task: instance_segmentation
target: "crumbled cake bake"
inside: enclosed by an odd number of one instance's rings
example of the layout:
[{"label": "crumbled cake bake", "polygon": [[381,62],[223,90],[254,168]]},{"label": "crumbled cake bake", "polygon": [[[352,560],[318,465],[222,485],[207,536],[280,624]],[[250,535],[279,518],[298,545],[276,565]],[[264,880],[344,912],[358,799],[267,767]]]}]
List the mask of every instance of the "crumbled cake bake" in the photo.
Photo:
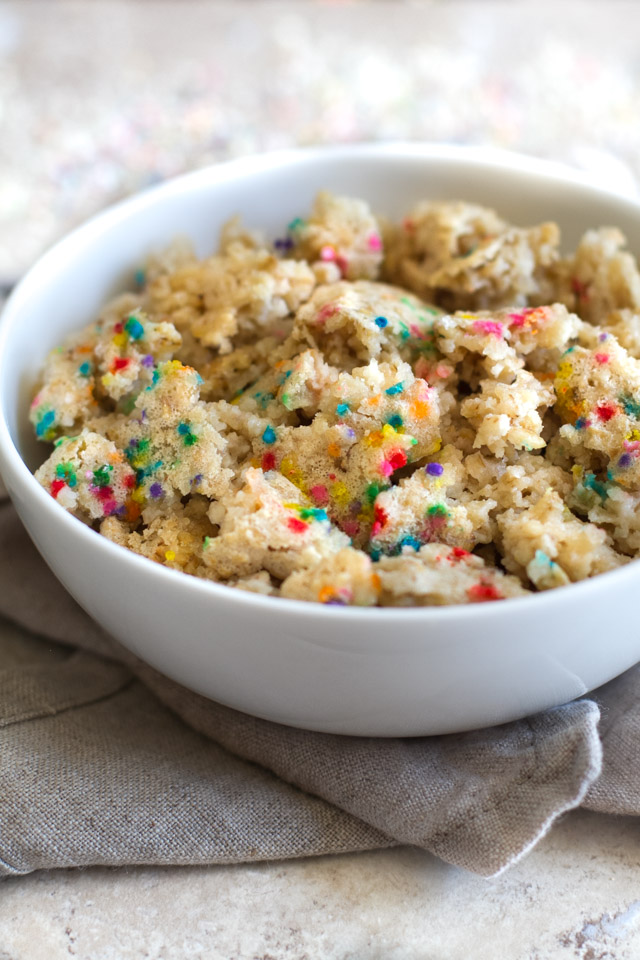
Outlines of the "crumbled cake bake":
[{"label": "crumbled cake bake", "polygon": [[283,237],[270,242],[233,220],[223,228],[219,253],[199,261],[184,242],[149,261],[136,289],[114,299],[91,326],[71,336],[48,359],[30,412],[36,435],[54,448],[35,476],[63,508],[119,545],[173,569],[259,594],[341,605],[421,606],[484,602],[515,597],[585,579],[627,563],[640,553],[640,272],[618,229],[589,230],[571,256],[560,254],[560,229],[552,222],[526,228],[509,225],[493,211],[467,203],[419,203],[398,226],[377,218],[364,201],[323,192],[306,218],[295,218]]}]

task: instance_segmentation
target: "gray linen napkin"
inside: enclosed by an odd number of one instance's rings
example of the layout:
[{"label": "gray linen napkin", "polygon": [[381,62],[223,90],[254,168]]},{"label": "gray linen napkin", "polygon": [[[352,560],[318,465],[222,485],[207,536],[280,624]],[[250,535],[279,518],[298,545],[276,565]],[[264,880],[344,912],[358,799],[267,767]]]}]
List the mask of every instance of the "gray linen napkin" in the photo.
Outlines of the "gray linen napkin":
[{"label": "gray linen napkin", "polygon": [[101,864],[198,864],[273,859],[371,849],[396,844],[415,844],[452,863],[485,876],[495,875],[527,853],[562,813],[582,804],[598,811],[640,814],[640,666],[602,688],[596,696],[498,727],[450,736],[385,740],[312,733],[253,718],[200,697],[155,672],[106,635],[68,596],[36,552],[8,502],[0,505],[0,614],[37,635],[17,642],[11,630],[0,631],[0,876],[26,873],[36,869]]}]

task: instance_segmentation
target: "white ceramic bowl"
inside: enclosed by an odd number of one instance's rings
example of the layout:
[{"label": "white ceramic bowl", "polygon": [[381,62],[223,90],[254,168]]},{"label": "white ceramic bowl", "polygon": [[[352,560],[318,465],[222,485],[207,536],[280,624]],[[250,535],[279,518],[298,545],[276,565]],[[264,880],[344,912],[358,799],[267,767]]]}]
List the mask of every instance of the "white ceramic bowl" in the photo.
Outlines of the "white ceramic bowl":
[{"label": "white ceramic bowl", "polygon": [[575,698],[615,676],[640,659],[635,593],[640,589],[640,566],[637,562],[589,581],[532,597],[489,604],[427,609],[356,609],[263,598],[184,575],[155,564],[109,542],[62,510],[30,474],[43,457],[27,421],[28,402],[46,353],[69,332],[92,320],[103,303],[128,282],[148,252],[166,245],[176,234],[189,234],[201,255],[213,249],[221,223],[236,212],[277,237],[290,219],[309,209],[313,195],[321,187],[366,198],[375,210],[399,218],[420,198],[459,198],[494,206],[505,218],[524,225],[555,218],[569,247],[586,228],[608,224],[621,226],[633,248],[640,251],[640,203],[593,187],[582,176],[530,159],[446,147],[401,145],[348,147],[273,154],[217,166],[170,181],[102,213],[62,241],[36,264],[9,299],[0,326],[0,471],[24,523],[47,563],[80,604],[117,639],[158,669],[200,693],[251,714],[299,727],[347,734],[401,736],[450,732],[506,721]]}]

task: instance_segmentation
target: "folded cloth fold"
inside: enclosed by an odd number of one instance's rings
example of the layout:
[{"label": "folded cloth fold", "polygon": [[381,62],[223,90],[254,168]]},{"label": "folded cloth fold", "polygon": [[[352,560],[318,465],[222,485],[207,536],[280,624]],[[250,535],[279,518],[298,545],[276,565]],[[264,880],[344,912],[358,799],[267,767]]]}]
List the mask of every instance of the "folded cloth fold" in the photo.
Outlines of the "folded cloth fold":
[{"label": "folded cloth fold", "polygon": [[363,850],[399,844],[415,844],[451,863],[485,876],[494,876],[526,854],[563,812],[583,804],[597,811],[640,814],[640,667],[631,670],[590,697],[502,726],[457,735],[399,739],[349,737],[304,731],[257,719],[203,698],[157,673],[101,630],[68,595],[38,555],[8,501],[0,504],[0,615],[36,635],[16,642],[15,631],[0,630],[0,875],[20,874],[43,868],[90,865],[227,863]]}]

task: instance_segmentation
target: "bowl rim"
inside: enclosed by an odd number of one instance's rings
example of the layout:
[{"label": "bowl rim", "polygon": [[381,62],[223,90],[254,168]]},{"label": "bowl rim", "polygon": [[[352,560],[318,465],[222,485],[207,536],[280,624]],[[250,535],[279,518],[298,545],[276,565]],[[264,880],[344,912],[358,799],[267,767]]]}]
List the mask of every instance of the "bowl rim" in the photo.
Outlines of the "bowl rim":
[{"label": "bowl rim", "polygon": [[[186,173],[149,187],[103,209],[65,235],[35,261],[11,293],[0,316],[0,371],[12,330],[33,293],[44,284],[79,243],[89,244],[132,215],[152,206],[158,200],[196,191],[202,187],[288,165],[312,164],[324,160],[363,158],[445,160],[462,165],[470,164],[492,170],[508,169],[544,180],[581,186],[599,198],[626,202],[640,214],[640,197],[604,186],[591,175],[558,162],[496,148],[449,144],[394,141],[294,148],[236,158]],[[640,569],[634,560],[618,568],[557,589],[496,602],[437,606],[375,607],[351,605],[330,605],[253,593],[166,567],[109,540],[58,506],[30,472],[9,432],[3,394],[0,389],[0,466],[19,488],[23,487],[53,522],[67,528],[70,537],[88,538],[87,545],[103,551],[116,562],[124,562],[177,588],[193,590],[234,605],[262,610],[271,616],[290,613],[306,618],[368,622],[423,621],[425,625],[453,619],[481,620],[484,626],[516,613],[528,615],[530,605],[554,609],[572,599],[578,602],[587,591],[592,594],[606,590],[614,577],[620,584],[638,577]]]}]

